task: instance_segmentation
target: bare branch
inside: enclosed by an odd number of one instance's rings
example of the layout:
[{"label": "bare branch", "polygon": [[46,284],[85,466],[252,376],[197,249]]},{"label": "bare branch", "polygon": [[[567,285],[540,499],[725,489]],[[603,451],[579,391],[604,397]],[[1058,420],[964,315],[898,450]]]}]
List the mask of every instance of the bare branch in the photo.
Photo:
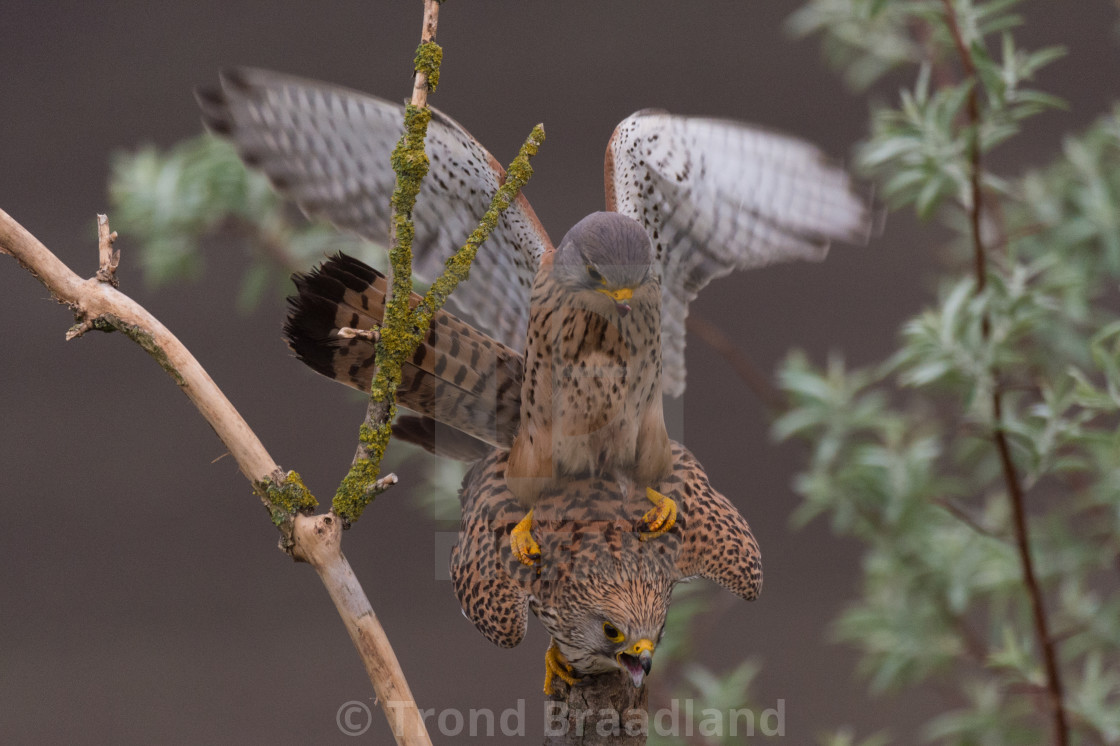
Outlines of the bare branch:
[{"label": "bare branch", "polygon": [[431,742],[423,721],[391,645],[353,571],[341,550],[342,521],[331,513],[313,516],[297,516],[295,520],[295,536],[297,551],[315,569],[333,601],[360,656],[398,744],[402,746],[430,746]]},{"label": "bare branch", "polygon": [[[121,331],[142,346],[171,376],[219,436],[272,515],[284,538],[281,546],[295,558],[310,563],[326,587],[364,663],[382,707],[401,746],[426,746],[431,745],[409,689],[387,637],[339,547],[339,520],[330,514],[310,517],[303,512],[314,507],[314,501],[295,472],[285,473],[271,458],[255,434],[193,356],[172,333],[140,305],[113,287],[110,281],[98,279],[82,280],[33,236],[6,213],[0,209],[0,252],[12,256],[47,287],[55,299],[73,309],[80,322],[74,329]],[[111,242],[107,219],[98,221],[103,268],[106,244]],[[382,490],[397,479],[389,474],[373,486]],[[118,262],[114,251],[107,266],[115,270]],[[67,338],[80,334],[72,329]]]},{"label": "bare branch", "polygon": [[341,338],[348,339],[358,338],[376,343],[380,340],[380,331],[377,329],[357,329],[350,327],[342,327],[337,330],[336,335]]},{"label": "bare branch", "polygon": [[113,244],[117,237],[117,233],[109,229],[107,216],[103,214],[97,214],[99,245],[99,255],[100,259],[99,266],[96,276],[99,281],[110,283],[114,288],[120,285],[115,273],[120,261],[120,251],[113,248]]},{"label": "bare branch", "polygon": [[[12,256],[46,286],[56,300],[74,310],[80,327],[122,331],[149,352],[195,405],[229,450],[244,475],[255,484],[271,480],[282,482],[285,476],[244,420],[197,361],[176,337],[142,306],[111,286],[109,282],[96,279],[83,280],[5,212],[0,209],[0,250]],[[104,231],[109,228],[105,220]]]}]

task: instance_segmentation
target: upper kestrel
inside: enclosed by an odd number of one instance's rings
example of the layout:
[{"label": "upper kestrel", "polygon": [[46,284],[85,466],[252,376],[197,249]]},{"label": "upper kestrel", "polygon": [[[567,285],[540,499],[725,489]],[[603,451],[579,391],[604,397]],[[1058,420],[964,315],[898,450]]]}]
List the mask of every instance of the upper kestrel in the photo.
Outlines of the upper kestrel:
[{"label": "upper kestrel", "polygon": [[[543,489],[586,474],[605,475],[646,487],[668,474],[672,464],[661,394],[680,395],[684,388],[684,325],[689,301],[712,279],[732,271],[797,258],[822,259],[832,239],[861,240],[869,231],[869,213],[845,174],[807,143],[733,122],[683,117],[646,109],[619,123],[608,144],[605,165],[606,208],[578,222],[555,249],[523,194],[504,213],[496,230],[480,249],[469,278],[450,300],[492,338],[525,356],[520,392],[503,385],[496,358],[464,361],[488,393],[471,405],[488,407],[486,414],[447,412],[441,421],[500,448],[511,448],[507,478],[511,489],[530,510]],[[389,195],[395,182],[388,155],[402,131],[402,106],[356,92],[260,70],[225,72],[221,90],[198,94],[208,128],[234,140],[244,160],[266,172],[278,189],[310,213],[378,242],[388,234]],[[505,174],[495,159],[461,126],[434,109],[426,147],[432,165],[415,207],[414,271],[430,281],[484,210]],[[648,524],[655,536],[673,524],[673,503],[652,492]],[[539,554],[529,532],[532,510],[513,537],[518,555],[528,563]],[[463,382],[445,378],[453,390]]]}]

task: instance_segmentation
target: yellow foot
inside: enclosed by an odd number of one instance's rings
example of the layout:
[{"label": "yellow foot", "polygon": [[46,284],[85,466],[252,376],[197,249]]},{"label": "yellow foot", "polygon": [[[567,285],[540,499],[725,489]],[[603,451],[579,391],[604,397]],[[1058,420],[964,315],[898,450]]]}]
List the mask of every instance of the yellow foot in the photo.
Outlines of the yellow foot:
[{"label": "yellow foot", "polygon": [[532,509],[513,529],[510,535],[510,542],[513,553],[522,564],[529,566],[539,564],[541,553],[540,547],[531,534],[532,522]]},{"label": "yellow foot", "polygon": [[642,520],[648,528],[649,532],[643,532],[640,537],[643,541],[659,537],[671,529],[676,522],[678,510],[675,501],[651,488],[646,487],[646,496],[655,506],[644,514]]},{"label": "yellow foot", "polygon": [[544,693],[548,696],[552,696],[552,686],[554,678],[558,677],[570,685],[575,686],[582,680],[574,674],[574,669],[559,650],[553,641],[545,654],[546,669],[544,685]]}]

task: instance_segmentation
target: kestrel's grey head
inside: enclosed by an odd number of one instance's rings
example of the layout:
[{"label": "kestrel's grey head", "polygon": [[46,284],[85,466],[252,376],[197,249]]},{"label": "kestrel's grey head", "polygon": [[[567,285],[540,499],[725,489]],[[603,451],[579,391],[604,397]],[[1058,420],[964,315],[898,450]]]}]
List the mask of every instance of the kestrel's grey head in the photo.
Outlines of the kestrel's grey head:
[{"label": "kestrel's grey head", "polygon": [[556,250],[554,261],[554,276],[560,285],[574,291],[594,291],[602,293],[614,299],[624,314],[628,309],[627,302],[639,287],[657,280],[651,269],[652,257],[650,238],[641,225],[631,218],[615,212],[596,212],[585,217],[569,230]]}]

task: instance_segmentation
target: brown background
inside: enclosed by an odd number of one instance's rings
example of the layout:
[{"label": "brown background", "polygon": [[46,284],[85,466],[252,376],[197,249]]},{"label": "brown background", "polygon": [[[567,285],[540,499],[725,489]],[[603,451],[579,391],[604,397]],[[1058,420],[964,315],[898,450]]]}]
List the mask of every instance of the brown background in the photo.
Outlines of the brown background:
[{"label": "brown background", "polygon": [[[69,315],[11,261],[0,260],[0,740],[7,742],[346,742],[335,726],[335,710],[348,699],[372,703],[369,683],[315,574],[275,551],[276,533],[221,445],[164,374],[126,338],[95,335],[65,344]],[[7,2],[0,9],[0,205],[82,273],[95,269],[93,214],[104,209],[109,153],[145,142],[167,145],[200,131],[191,89],[231,64],[252,64],[329,80],[397,99],[407,95],[420,3],[190,2]],[[817,42],[790,42],[781,23],[798,2],[503,3],[450,1],[443,9],[439,38],[446,51],[441,88],[432,101],[466,126],[505,163],[534,122],[545,121],[549,134],[527,193],[554,239],[602,202],[601,153],[615,122],[640,107],[739,118],[805,136],[842,159],[865,131],[868,103],[849,94],[821,61]],[[824,727],[851,721],[865,733],[884,724],[909,742],[914,725],[944,704],[932,692],[873,700],[851,673],[855,655],[826,641],[828,622],[858,588],[858,546],[832,538],[822,520],[794,533],[787,518],[798,502],[788,485],[804,453],[769,442],[764,414],[724,362],[694,338],[689,349],[684,439],[751,521],[765,553],[766,593],[751,606],[721,594],[693,640],[708,663],[721,668],[750,655],[763,659],[758,701],[765,708],[784,698],[787,742],[808,744]],[[282,302],[278,293],[247,317],[235,312],[233,299],[247,258],[235,243],[211,249],[203,282],[153,291],[144,286],[126,235],[121,284],[185,340],[284,466],[299,469],[316,492],[328,495],[351,458],[362,403],[296,364],[279,340]],[[408,498],[407,486],[386,494],[346,538],[346,550],[389,634],[422,707],[503,709],[526,697],[530,729],[539,728],[541,660],[548,639],[534,620],[524,645],[510,652],[493,647],[462,618],[448,582],[435,579],[447,549],[436,533],[455,527]],[[693,308],[720,323],[761,366],[768,369],[792,347],[807,348],[818,362],[835,349],[856,365],[879,359],[892,348],[898,323],[927,302],[937,231],[897,215],[870,248],[838,247],[824,264],[777,267],[716,282]],[[1115,6],[1103,0],[1025,4],[1029,26],[1017,36],[1024,45],[1066,44],[1071,54],[1043,75],[1042,85],[1071,99],[1071,111],[1047,114],[996,158],[1007,173],[1048,159],[1064,133],[1083,127],[1116,92]],[[389,738],[379,716],[367,739]],[[891,100],[899,80],[879,90]]]}]

